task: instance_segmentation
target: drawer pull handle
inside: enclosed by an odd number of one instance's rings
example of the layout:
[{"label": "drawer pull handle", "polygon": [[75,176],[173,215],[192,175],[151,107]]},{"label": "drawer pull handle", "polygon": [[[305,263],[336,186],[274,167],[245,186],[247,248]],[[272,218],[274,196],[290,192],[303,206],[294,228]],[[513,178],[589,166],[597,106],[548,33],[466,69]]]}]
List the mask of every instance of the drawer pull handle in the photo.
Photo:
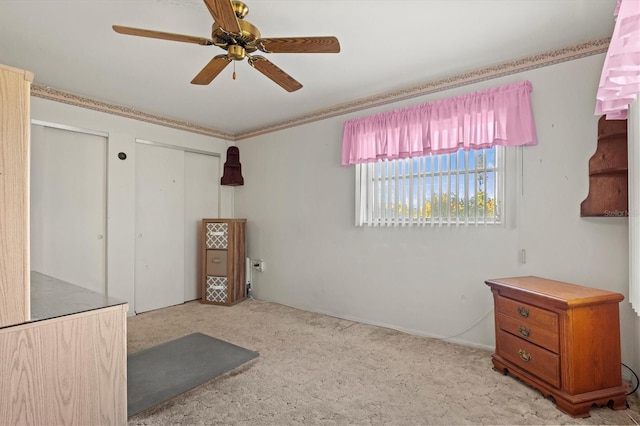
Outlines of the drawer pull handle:
[{"label": "drawer pull handle", "polygon": [[222,259],[220,258],[213,258],[212,261],[212,263],[221,263],[222,261]]},{"label": "drawer pull handle", "polygon": [[519,326],[519,333],[524,337],[529,337],[530,333],[530,329],[527,329],[527,328],[523,326]]},{"label": "drawer pull handle", "polygon": [[531,360],[532,358],[531,354],[521,349],[519,351],[520,358],[524,361],[527,362]]},{"label": "drawer pull handle", "polygon": [[528,310],[523,307],[518,307],[517,309],[520,316],[524,318],[527,318],[529,315],[529,310]]}]

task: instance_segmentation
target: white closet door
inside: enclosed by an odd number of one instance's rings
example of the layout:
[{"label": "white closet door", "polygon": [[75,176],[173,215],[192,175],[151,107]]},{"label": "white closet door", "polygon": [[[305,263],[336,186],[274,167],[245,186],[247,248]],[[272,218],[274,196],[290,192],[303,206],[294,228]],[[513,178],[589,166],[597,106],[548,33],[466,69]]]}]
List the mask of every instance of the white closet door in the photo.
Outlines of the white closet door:
[{"label": "white closet door", "polygon": [[136,148],[136,214],[135,311],[138,313],[182,303],[184,298],[184,152],[179,150],[137,143]]},{"label": "white closet door", "polygon": [[201,267],[200,248],[200,237],[201,219],[206,218],[215,218],[219,216],[218,203],[220,157],[190,152],[185,152],[185,257],[184,300],[189,301],[201,298],[201,288],[199,280]]},{"label": "white closet door", "polygon": [[100,293],[106,294],[106,156],[107,138],[100,136],[38,125],[33,125],[31,143],[30,221],[31,231],[31,269],[72,283]]}]

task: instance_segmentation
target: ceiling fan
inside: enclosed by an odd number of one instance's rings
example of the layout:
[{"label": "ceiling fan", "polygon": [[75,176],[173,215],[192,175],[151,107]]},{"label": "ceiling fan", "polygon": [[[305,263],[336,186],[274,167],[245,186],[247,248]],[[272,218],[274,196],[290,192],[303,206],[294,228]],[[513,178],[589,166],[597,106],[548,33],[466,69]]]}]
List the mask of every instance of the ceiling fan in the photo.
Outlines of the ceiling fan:
[{"label": "ceiling fan", "polygon": [[112,26],[115,31],[122,34],[206,45],[215,45],[227,51],[227,53],[215,56],[196,76],[190,83],[207,86],[232,61],[242,60],[246,57],[250,65],[289,92],[299,90],[303,85],[263,56],[252,54],[257,51],[268,53],[338,53],[340,49],[339,42],[336,37],[298,37],[262,38],[259,29],[244,19],[249,10],[244,2],[232,0],[203,0],[214,20],[211,38],[198,37],[116,25]]}]

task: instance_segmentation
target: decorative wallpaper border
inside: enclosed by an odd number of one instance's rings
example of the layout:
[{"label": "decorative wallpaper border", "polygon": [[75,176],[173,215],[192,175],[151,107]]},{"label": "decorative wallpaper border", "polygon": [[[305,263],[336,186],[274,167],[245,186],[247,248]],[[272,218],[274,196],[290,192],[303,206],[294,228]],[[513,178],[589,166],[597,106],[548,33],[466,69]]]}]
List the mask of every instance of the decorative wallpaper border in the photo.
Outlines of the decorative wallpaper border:
[{"label": "decorative wallpaper border", "polygon": [[337,105],[284,121],[238,134],[231,134],[212,128],[197,125],[187,122],[154,115],[133,109],[104,102],[34,83],[31,92],[33,96],[151,123],[232,141],[241,140],[329,118],[401,101],[508,75],[607,52],[610,39],[606,38],[575,45],[486,67],[441,79],[427,82],[400,90],[396,90]]},{"label": "decorative wallpaper border", "polygon": [[67,104],[110,114],[147,122],[163,126],[187,131],[232,141],[235,140],[235,135],[215,129],[197,125],[188,122],[155,115],[131,108],[108,103],[61,90],[42,85],[43,84],[33,83],[31,89],[31,95],[35,97],[51,100]]}]

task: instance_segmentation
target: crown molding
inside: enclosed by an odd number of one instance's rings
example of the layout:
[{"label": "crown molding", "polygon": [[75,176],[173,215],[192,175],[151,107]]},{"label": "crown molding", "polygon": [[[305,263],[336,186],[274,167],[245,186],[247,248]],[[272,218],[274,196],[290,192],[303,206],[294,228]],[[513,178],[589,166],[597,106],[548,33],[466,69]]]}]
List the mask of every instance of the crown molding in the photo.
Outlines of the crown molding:
[{"label": "crown molding", "polygon": [[607,52],[610,38],[595,40],[513,60],[413,86],[404,89],[391,91],[376,95],[337,105],[263,127],[236,134],[227,133],[220,130],[151,114],[131,108],[108,103],[35,83],[32,84],[31,92],[33,96],[133,119],[231,141],[236,141],[270,133],[301,125],[422,96],[505,76],[598,54]]},{"label": "crown molding", "polygon": [[33,83],[31,89],[31,95],[37,97],[93,110],[109,114],[116,115],[163,126],[233,141],[236,137],[232,134],[208,127],[193,124],[188,122],[160,116],[148,113],[131,108],[105,102],[57,89],[37,83]]},{"label": "crown molding", "polygon": [[432,81],[400,90],[396,90],[338,105],[264,127],[235,135],[235,141],[257,136],[333,117],[393,103],[484,81],[577,59],[606,52],[609,45],[610,37],[591,41],[531,56],[521,58]]}]

